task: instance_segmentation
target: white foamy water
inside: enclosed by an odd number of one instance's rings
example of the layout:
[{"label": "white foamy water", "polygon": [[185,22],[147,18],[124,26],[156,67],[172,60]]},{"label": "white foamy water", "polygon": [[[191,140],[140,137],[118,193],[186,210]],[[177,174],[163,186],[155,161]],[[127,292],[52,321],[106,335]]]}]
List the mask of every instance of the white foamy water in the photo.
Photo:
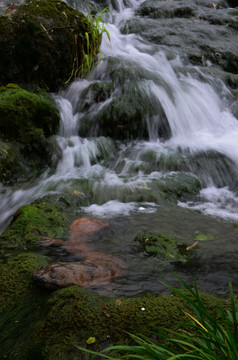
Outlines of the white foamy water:
[{"label": "white foamy water", "polygon": [[[204,212],[209,215],[222,217],[234,221],[238,221],[238,201],[235,193],[236,184],[231,189],[229,184],[216,185],[214,175],[210,174],[211,166],[206,164],[206,153],[211,152],[226,157],[233,164],[229,182],[232,182],[238,171],[238,123],[212,85],[179,73],[177,67],[181,65],[179,58],[169,61],[158,46],[150,44],[134,34],[125,35],[120,32],[120,23],[133,16],[134,11],[140,2],[115,0],[111,16],[112,22],[107,26],[111,39],[111,44],[104,33],[101,48],[101,61],[90,74],[88,79],[76,80],[63,92],[56,95],[55,99],[61,115],[60,134],[56,137],[57,147],[59,149],[58,162],[54,170],[48,171],[32,184],[24,185],[21,189],[15,190],[3,188],[0,197],[1,206],[0,213],[1,230],[5,227],[11,215],[21,206],[50,193],[64,193],[66,183],[75,180],[86,179],[93,194],[92,198],[93,204],[83,210],[97,216],[115,216],[120,214],[129,215],[131,211],[152,211],[154,205],[148,206],[143,210],[143,205],[136,206],[134,199],[141,190],[142,198],[151,191],[151,183],[174,170],[190,172],[201,181],[204,188],[200,193],[199,199],[187,203],[179,202],[179,205]],[[132,74],[136,80],[137,90],[148,103],[148,112],[143,119],[148,125],[149,141],[131,141],[114,143],[112,139],[94,135],[84,139],[77,135],[80,123],[86,115],[91,122],[100,111],[107,111],[108,106],[124,92],[121,84],[124,71]],[[113,84],[114,88],[106,99],[90,103],[91,99],[85,97],[92,85],[103,83]],[[157,136],[162,112],[166,118],[172,135],[162,140]],[[178,158],[175,169],[167,167],[166,158]],[[201,164],[195,165],[194,155],[205,154]],[[220,173],[229,178],[229,170],[225,169],[226,159]],[[165,163],[164,169],[160,165],[162,155]],[[122,69],[117,78],[112,74]],[[125,79],[124,84],[129,83],[131,79]],[[202,176],[198,166],[202,166]],[[141,199],[138,194],[138,204]],[[138,97],[138,103],[142,98]]]}]

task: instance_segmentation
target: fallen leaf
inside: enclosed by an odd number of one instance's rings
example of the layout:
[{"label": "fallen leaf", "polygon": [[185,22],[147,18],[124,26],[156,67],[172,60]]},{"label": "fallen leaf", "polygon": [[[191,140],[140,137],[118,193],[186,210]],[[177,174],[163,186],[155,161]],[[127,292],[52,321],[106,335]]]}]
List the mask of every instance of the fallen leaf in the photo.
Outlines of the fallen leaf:
[{"label": "fallen leaf", "polygon": [[89,337],[86,341],[87,344],[91,344],[95,343],[96,340],[95,337]]},{"label": "fallen leaf", "polygon": [[198,243],[198,241],[196,241],[191,245],[186,248],[187,252],[188,251],[194,248]]}]

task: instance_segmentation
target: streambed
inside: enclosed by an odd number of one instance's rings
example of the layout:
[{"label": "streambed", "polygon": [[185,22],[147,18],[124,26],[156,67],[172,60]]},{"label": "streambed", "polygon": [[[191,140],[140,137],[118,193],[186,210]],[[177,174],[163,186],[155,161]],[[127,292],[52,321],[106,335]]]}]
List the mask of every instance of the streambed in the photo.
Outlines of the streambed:
[{"label": "streambed", "polygon": [[[198,27],[194,31],[206,21],[206,26],[218,36],[212,20],[215,9],[209,8],[210,19],[206,20],[204,16],[206,6],[201,3],[189,4],[191,11],[169,15],[168,8],[164,9],[166,16],[152,9],[160,3],[162,10],[168,2],[155,2],[151,8],[149,2],[133,1],[125,2],[120,0],[110,3],[111,12],[108,16],[108,28],[111,38],[111,44],[104,35],[101,49],[102,53],[101,61],[85,80],[77,80],[64,91],[54,96],[61,115],[61,131],[54,139],[56,148],[53,164],[39,179],[15,189],[2,187],[0,216],[2,232],[7,226],[12,216],[20,206],[47,195],[56,194],[70,194],[79,201],[72,201],[72,219],[84,215],[107,220],[110,227],[93,239],[96,248],[115,254],[126,261],[128,268],[127,276],[103,288],[96,289],[107,295],[135,296],[150,292],[158,294],[165,291],[159,280],[175,284],[172,270],[191,284],[197,273],[200,288],[212,293],[223,294],[228,292],[227,282],[232,280],[234,288],[238,288],[236,257],[238,249],[237,241],[238,201],[237,195],[238,147],[238,123],[233,111],[237,101],[237,79],[222,47],[216,64],[214,56],[209,57],[208,45],[201,42],[197,44],[180,46],[181,37],[170,34],[169,40],[158,30],[159,38],[152,34],[155,18],[161,25],[160,16],[169,27],[176,23],[174,32],[192,19]],[[148,257],[133,239],[139,231],[153,231],[177,237],[180,245],[186,247],[193,244],[196,231],[213,236],[213,240],[200,243],[188,253],[188,263],[172,261],[165,264],[152,257]],[[224,21],[220,26],[229,28],[226,38],[231,42],[231,50],[237,57],[237,49],[231,35],[237,34],[237,16],[228,9],[222,9]],[[45,254],[53,261],[71,261],[72,257],[61,248],[43,248],[39,246],[31,250]],[[169,1],[171,8],[184,7],[183,1]],[[149,13],[144,13],[144,8],[150,9]],[[230,29],[227,24],[234,24]],[[227,86],[230,80],[232,87]],[[75,1],[74,6],[80,7]]]}]

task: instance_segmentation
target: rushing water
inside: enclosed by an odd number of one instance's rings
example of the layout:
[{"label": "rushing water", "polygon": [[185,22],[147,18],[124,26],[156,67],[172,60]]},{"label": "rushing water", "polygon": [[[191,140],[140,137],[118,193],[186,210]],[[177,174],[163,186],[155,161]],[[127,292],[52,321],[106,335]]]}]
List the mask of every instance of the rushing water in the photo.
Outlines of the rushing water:
[{"label": "rushing water", "polygon": [[[59,135],[55,139],[58,151],[55,155],[57,166],[43,174],[40,179],[17,190],[3,187],[1,197],[0,221],[2,230],[6,227],[12,214],[21,206],[45,195],[53,193],[66,193],[70,188],[85,195],[85,181],[91,194],[87,205],[76,210],[75,216],[84,214],[107,219],[110,223],[110,229],[98,242],[98,246],[123,256],[128,264],[128,277],[118,282],[111,291],[133,295],[146,291],[156,291],[161,289],[157,279],[171,280],[170,271],[174,270],[190,282],[197,271],[202,286],[218,293],[224,293],[227,281],[232,280],[238,286],[236,262],[237,242],[237,229],[228,221],[238,222],[237,172],[238,168],[238,123],[229,110],[229,91],[222,82],[203,75],[199,69],[184,65],[176,54],[169,59],[159,46],[152,44],[133,34],[122,34],[120,30],[133,15],[140,2],[135,0],[128,1],[114,0],[111,5],[108,28],[111,40],[103,36],[100,62],[86,79],[74,81],[68,89],[54,97],[61,113],[61,126]],[[196,230],[212,234],[217,242],[202,243],[192,258],[190,267],[175,263],[165,267],[160,265],[157,260],[146,257],[132,240],[139,230],[163,232],[178,237],[181,244],[191,245]],[[108,137],[101,136],[97,124],[98,119],[110,113],[112,118],[125,106],[125,117],[135,107],[148,129],[148,140],[132,140],[129,135],[126,141],[115,141]],[[183,196],[176,206],[168,204],[158,193],[162,185],[172,180],[185,182],[199,180],[202,186],[200,193],[187,201]],[[103,96],[95,102],[93,90],[97,86],[101,87]],[[88,124],[88,137],[78,137],[84,123]],[[229,220],[226,222],[208,217],[203,214]],[[53,260],[63,255],[49,253]],[[118,98],[121,105],[115,105]],[[193,213],[187,209],[199,210]]]}]

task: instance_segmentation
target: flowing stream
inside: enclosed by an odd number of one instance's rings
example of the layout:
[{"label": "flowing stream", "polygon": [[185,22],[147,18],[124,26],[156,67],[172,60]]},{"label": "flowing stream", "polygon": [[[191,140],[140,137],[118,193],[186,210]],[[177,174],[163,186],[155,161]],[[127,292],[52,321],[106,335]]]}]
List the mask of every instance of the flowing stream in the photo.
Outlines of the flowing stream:
[{"label": "flowing stream", "polygon": [[[202,288],[219,293],[226,293],[229,279],[238,287],[238,270],[236,265],[237,241],[238,230],[234,223],[238,223],[238,176],[238,122],[229,110],[229,91],[222,82],[204,74],[197,68],[184,64],[177,54],[169,56],[157,45],[153,44],[134,34],[125,34],[121,32],[127,22],[133,18],[135,10],[142,1],[112,0],[107,26],[112,42],[103,34],[101,50],[101,60],[86,79],[74,81],[64,92],[54,95],[61,114],[61,127],[56,139],[55,168],[47,171],[37,180],[18,189],[2,188],[0,216],[1,231],[7,226],[13,213],[21,206],[45,195],[72,191],[84,198],[84,205],[75,209],[75,216],[87,215],[109,220],[110,228],[104,237],[99,237],[97,246],[122,256],[128,264],[128,277],[111,286],[110,290],[120,294],[133,295],[149,291],[160,291],[162,287],[157,280],[174,281],[170,271],[175,271],[188,281],[192,281],[196,271]],[[155,259],[147,257],[133,240],[139,230],[160,232],[178,237],[181,244],[191,245],[196,231],[213,235],[216,240],[202,243],[192,255],[190,265],[172,263],[166,266],[162,265]],[[134,140],[129,133],[125,140],[114,141],[112,136],[102,136],[96,122],[109,116],[108,128],[115,117],[133,119],[134,108],[148,132],[148,140]],[[200,183],[202,188],[193,194],[190,189]],[[176,192],[176,201],[170,203],[170,194]],[[54,259],[59,259],[60,255],[49,255]],[[87,136],[82,135],[86,126]],[[124,122],[122,128],[128,125]]]}]

